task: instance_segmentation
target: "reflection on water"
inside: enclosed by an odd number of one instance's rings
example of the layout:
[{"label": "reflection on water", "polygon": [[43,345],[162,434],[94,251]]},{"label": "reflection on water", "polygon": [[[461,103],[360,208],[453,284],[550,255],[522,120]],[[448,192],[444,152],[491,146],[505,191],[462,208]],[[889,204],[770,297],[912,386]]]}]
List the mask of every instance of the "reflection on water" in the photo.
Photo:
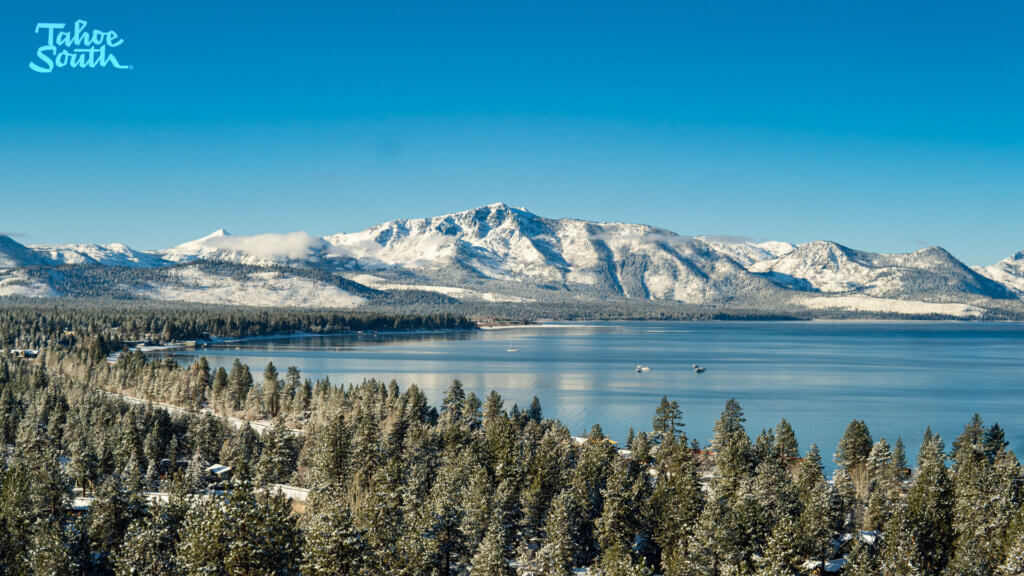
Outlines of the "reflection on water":
[{"label": "reflection on water", "polygon": [[[535,394],[541,399],[546,415],[558,418],[579,435],[597,422],[613,437],[623,439],[629,427],[648,430],[653,410],[663,395],[681,402],[690,435],[706,440],[725,400],[735,396],[744,407],[751,435],[785,417],[792,422],[804,449],[815,441],[829,455],[847,423],[854,418],[865,419],[875,436],[902,437],[912,454],[928,424],[950,442],[973,412],[980,412],[987,422],[1000,422],[1016,449],[1024,443],[1024,429],[1015,417],[1024,407],[1024,325],[1012,323],[890,322],[762,322],[746,323],[618,322],[575,324],[433,334],[371,335],[273,339],[217,346],[194,351],[175,351],[171,356],[186,364],[205,354],[213,366],[229,367],[235,356],[244,360],[257,376],[269,360],[281,369],[294,364],[312,379],[328,375],[334,383],[357,383],[367,378],[396,379],[402,385],[417,384],[437,403],[453,377],[481,396],[494,388],[510,403],[526,405]],[[693,373],[694,362],[708,368],[705,374]],[[638,363],[652,368],[651,372],[636,374]]]}]

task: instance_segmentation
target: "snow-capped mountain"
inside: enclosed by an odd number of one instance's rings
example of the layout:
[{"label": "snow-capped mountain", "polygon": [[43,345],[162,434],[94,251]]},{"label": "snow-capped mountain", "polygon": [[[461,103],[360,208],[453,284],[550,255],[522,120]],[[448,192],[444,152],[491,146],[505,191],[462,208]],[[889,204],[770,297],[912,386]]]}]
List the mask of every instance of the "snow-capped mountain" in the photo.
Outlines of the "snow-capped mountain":
[{"label": "snow-capped mountain", "polygon": [[770,285],[700,239],[680,236],[669,231],[641,224],[600,223],[571,219],[547,219],[520,208],[494,204],[480,208],[433,218],[391,221],[357,233],[332,235],[324,238],[330,245],[327,258],[343,270],[383,270],[396,268],[475,280],[540,286],[555,289],[592,291],[597,294],[634,298],[676,300],[694,302],[735,298],[739,293],[773,289]]},{"label": "snow-capped mountain", "polygon": [[833,242],[815,241],[803,245],[777,259],[760,261],[751,265],[749,269],[783,285],[799,290],[827,293],[856,293],[885,298],[926,298],[930,300],[961,301],[966,297],[1004,298],[1008,296],[1006,288],[972,270],[942,248],[930,247],[907,254],[880,254],[854,250]]},{"label": "snow-capped mountain", "polygon": [[319,257],[326,245],[323,239],[312,236],[305,232],[297,232],[285,234],[264,234],[252,236],[232,236],[227,231],[220,229],[206,236],[160,252],[160,256],[169,262],[187,262],[200,259],[205,260],[213,260],[260,266],[275,264],[303,263]]},{"label": "snow-capped mountain", "polygon": [[977,269],[978,272],[1008,288],[1018,295],[1024,295],[1024,249],[1011,256],[993,265]]},{"label": "snow-capped mountain", "polygon": [[557,303],[660,302],[760,311],[833,310],[972,316],[1008,301],[1019,308],[1024,295],[1024,251],[987,268],[971,269],[938,246],[906,254],[879,254],[855,250],[833,242],[819,241],[799,245],[716,236],[689,237],[649,225],[548,218],[500,203],[442,216],[388,221],[358,232],[316,236],[303,232],[235,237],[222,230],[168,249],[144,253],[120,244],[26,246],[0,235],[0,295],[96,295],[108,290],[120,296],[211,302],[350,307],[372,302],[429,300],[438,302]]},{"label": "snow-capped mountain", "polygon": [[771,241],[756,243],[745,240],[732,239],[727,237],[699,236],[697,238],[707,243],[717,251],[727,255],[742,266],[747,267],[757,262],[775,259],[785,255],[796,249],[796,245],[787,242]]},{"label": "snow-capped mountain", "polygon": [[31,247],[33,251],[39,254],[49,262],[60,265],[72,265],[95,264],[109,266],[138,267],[153,267],[167,264],[159,256],[151,253],[134,250],[122,244],[114,243],[105,245],[89,244],[59,245],[36,245]]},{"label": "snow-capped mountain", "polygon": [[19,243],[7,236],[0,236],[0,268],[7,268],[23,266],[31,266],[46,264],[46,259],[41,255],[35,251]]}]

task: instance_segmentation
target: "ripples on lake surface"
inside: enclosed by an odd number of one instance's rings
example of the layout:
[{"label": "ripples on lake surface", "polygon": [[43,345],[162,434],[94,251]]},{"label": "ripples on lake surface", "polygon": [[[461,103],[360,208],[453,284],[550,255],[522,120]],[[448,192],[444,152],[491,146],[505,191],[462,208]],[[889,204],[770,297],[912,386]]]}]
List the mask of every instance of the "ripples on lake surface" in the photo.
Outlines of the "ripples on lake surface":
[{"label": "ripples on lake surface", "polygon": [[[435,334],[332,336],[251,341],[169,354],[186,365],[204,354],[213,366],[229,367],[236,357],[247,363],[258,379],[269,360],[282,372],[292,364],[313,379],[328,375],[333,383],[357,383],[372,377],[420,386],[435,405],[454,377],[482,397],[492,389],[499,391],[509,409],[514,401],[525,407],[535,394],[540,398],[546,416],[558,418],[576,434],[583,434],[596,422],[615,439],[623,440],[629,428],[649,429],[653,412],[662,395],[680,402],[689,434],[706,442],[725,401],[734,396],[745,409],[750,436],[786,417],[794,426],[803,450],[816,441],[828,457],[851,418],[865,419],[875,437],[903,438],[912,456],[927,425],[941,434],[949,446],[973,412],[979,412],[988,424],[999,421],[1016,451],[1024,450],[1024,430],[1018,418],[1024,405],[1024,323],[901,322],[613,322],[570,324]],[[638,363],[652,368],[650,372],[635,374]],[[692,372],[695,362],[708,370],[702,374]]]}]

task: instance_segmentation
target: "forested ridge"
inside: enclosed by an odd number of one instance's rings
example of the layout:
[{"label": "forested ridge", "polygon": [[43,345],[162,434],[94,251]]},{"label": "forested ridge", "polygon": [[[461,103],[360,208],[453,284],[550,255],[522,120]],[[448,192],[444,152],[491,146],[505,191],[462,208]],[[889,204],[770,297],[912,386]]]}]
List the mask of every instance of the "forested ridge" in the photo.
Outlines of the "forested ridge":
[{"label": "forested ridge", "polygon": [[[915,464],[908,464],[901,439],[874,438],[864,421],[852,421],[834,451],[835,471],[827,477],[818,446],[799,447],[795,430],[784,420],[772,429],[749,433],[740,404],[728,401],[706,446],[686,434],[684,407],[664,398],[648,426],[617,447],[595,426],[586,438],[575,438],[558,422],[544,417],[540,402],[510,407],[494,392],[481,399],[455,381],[435,408],[418,388],[373,380],[346,387],[304,378],[299,368],[269,366],[255,376],[240,361],[230,370],[213,371],[203,359],[186,368],[130,352],[108,359],[114,341],[155,326],[174,315],[142,310],[131,330],[115,312],[66,309],[38,312],[0,310],[0,334],[41,349],[38,359],[0,358],[0,574],[24,575],[457,575],[566,574],[583,569],[606,576],[792,575],[826,569],[852,575],[1005,576],[1024,573],[1024,521],[1020,507],[1024,475],[999,426],[974,417],[951,444],[926,430]],[[280,483],[311,490],[300,510],[274,487]],[[249,425],[235,426],[225,415],[274,422],[259,434]],[[209,331],[209,325],[182,313],[178,326]],[[119,396],[164,402],[181,408],[172,411]],[[216,462],[232,468],[230,480],[208,469]],[[262,324],[285,325],[287,317]]]},{"label": "forested ridge", "polygon": [[458,329],[472,329],[476,324],[463,316],[445,313],[427,314],[405,314],[345,311],[329,309],[263,308],[230,306],[148,303],[142,301],[129,304],[106,304],[93,301],[37,300],[11,300],[0,307],[0,347],[36,348],[51,344],[71,349],[84,342],[100,342],[105,351],[117,351],[121,342],[137,340],[148,337],[163,341],[284,335],[300,332],[319,334],[333,334],[358,331],[392,331]]}]

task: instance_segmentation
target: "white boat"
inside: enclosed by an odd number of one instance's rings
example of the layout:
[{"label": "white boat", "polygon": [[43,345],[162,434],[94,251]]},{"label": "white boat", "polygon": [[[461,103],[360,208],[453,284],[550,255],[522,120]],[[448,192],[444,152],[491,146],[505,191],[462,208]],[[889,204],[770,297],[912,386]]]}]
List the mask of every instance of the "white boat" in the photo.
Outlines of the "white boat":
[{"label": "white boat", "polygon": [[519,352],[519,349],[515,348],[509,348],[505,351],[508,352]]},{"label": "white boat", "polygon": [[641,365],[637,365],[635,372],[638,373],[642,373],[651,371],[651,368],[646,366]]}]

